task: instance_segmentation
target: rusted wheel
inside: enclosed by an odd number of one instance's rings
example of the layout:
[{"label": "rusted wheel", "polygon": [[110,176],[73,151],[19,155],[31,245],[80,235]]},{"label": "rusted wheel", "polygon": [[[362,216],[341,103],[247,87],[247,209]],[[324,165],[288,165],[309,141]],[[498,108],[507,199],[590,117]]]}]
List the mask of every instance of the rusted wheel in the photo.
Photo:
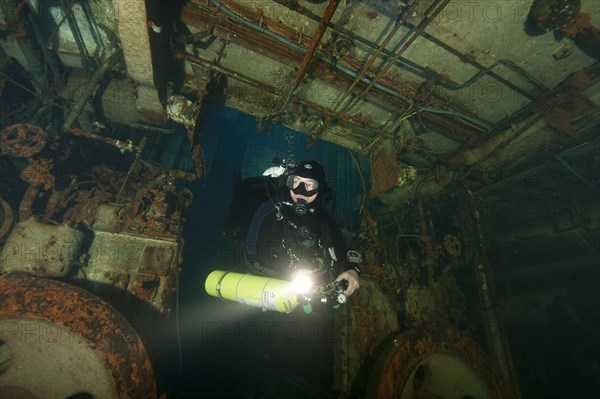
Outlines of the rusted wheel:
[{"label": "rusted wheel", "polygon": [[71,397],[92,398],[157,398],[156,388],[151,364],[141,340],[125,319],[110,306],[89,292],[62,282],[24,276],[0,276],[0,398],[30,398],[63,399]]},{"label": "rusted wheel", "polygon": [[396,337],[377,362],[370,375],[365,398],[411,399],[443,399],[460,398],[499,399],[507,397],[502,379],[481,348],[469,338],[451,329],[435,329],[430,330],[410,330]]},{"label": "rusted wheel", "polygon": [[30,157],[40,152],[46,144],[46,134],[39,126],[28,124],[16,124],[6,127],[0,134],[0,150],[5,153],[17,157]]}]

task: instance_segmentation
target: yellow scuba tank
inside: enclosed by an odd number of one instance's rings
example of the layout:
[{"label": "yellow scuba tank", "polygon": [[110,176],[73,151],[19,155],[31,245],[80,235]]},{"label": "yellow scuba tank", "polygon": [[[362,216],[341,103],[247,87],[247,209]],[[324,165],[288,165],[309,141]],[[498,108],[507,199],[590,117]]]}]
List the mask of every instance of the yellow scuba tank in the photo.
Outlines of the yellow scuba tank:
[{"label": "yellow scuba tank", "polygon": [[287,281],[268,277],[217,270],[209,274],[205,282],[205,288],[207,293],[212,296],[229,300],[248,305],[285,313],[290,313],[299,305],[297,293],[292,288],[292,284]]}]

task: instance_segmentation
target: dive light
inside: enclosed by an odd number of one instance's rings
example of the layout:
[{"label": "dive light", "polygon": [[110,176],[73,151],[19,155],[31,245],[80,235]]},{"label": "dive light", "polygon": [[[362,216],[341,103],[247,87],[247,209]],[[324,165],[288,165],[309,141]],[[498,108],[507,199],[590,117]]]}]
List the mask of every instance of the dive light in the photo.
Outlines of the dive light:
[{"label": "dive light", "polygon": [[290,313],[301,303],[305,312],[309,314],[312,310],[311,302],[317,297],[322,303],[330,303],[335,309],[346,302],[345,290],[347,286],[347,280],[337,281],[321,281],[329,273],[313,273],[308,270],[299,270],[291,281],[284,280],[248,274],[216,270],[209,274],[205,282],[205,288],[207,293],[212,296],[237,302],[243,304],[284,313]]}]

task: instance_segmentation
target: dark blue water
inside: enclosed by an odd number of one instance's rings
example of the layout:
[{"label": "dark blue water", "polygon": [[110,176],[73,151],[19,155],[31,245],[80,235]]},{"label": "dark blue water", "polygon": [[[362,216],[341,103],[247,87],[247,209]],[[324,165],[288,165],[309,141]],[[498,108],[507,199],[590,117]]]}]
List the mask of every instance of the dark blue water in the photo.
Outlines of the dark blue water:
[{"label": "dark blue water", "polygon": [[[225,108],[218,108],[213,110],[199,131],[207,173],[203,179],[188,185],[195,196],[184,232],[185,247],[180,286],[180,329],[183,369],[178,389],[179,397],[215,398],[220,397],[242,398],[279,397],[293,398],[334,397],[330,389],[332,374],[332,342],[335,336],[331,309],[320,309],[314,314],[306,315],[299,308],[293,314],[279,314],[220,300],[207,296],[204,290],[204,280],[211,271],[217,269],[231,270],[241,259],[238,243],[222,234],[222,223],[227,214],[236,179],[259,175],[272,164],[273,157],[285,157],[292,151],[295,160],[314,159],[325,165],[329,184],[337,193],[334,216],[345,230],[357,232],[360,220],[358,213],[364,189],[359,173],[348,151],[320,140],[307,150],[307,136],[275,125],[268,135],[256,133],[256,118]],[[363,170],[368,170],[365,158],[360,160]]]}]

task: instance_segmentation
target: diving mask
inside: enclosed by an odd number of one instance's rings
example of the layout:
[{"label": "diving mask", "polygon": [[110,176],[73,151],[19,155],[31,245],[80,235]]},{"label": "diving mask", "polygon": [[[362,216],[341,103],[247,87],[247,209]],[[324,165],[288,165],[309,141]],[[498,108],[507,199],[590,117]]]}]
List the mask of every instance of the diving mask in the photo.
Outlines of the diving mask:
[{"label": "diving mask", "polygon": [[293,191],[297,195],[301,195],[309,197],[317,193],[319,188],[319,183],[317,180],[300,176],[294,175],[289,175],[286,183],[289,189]]}]

